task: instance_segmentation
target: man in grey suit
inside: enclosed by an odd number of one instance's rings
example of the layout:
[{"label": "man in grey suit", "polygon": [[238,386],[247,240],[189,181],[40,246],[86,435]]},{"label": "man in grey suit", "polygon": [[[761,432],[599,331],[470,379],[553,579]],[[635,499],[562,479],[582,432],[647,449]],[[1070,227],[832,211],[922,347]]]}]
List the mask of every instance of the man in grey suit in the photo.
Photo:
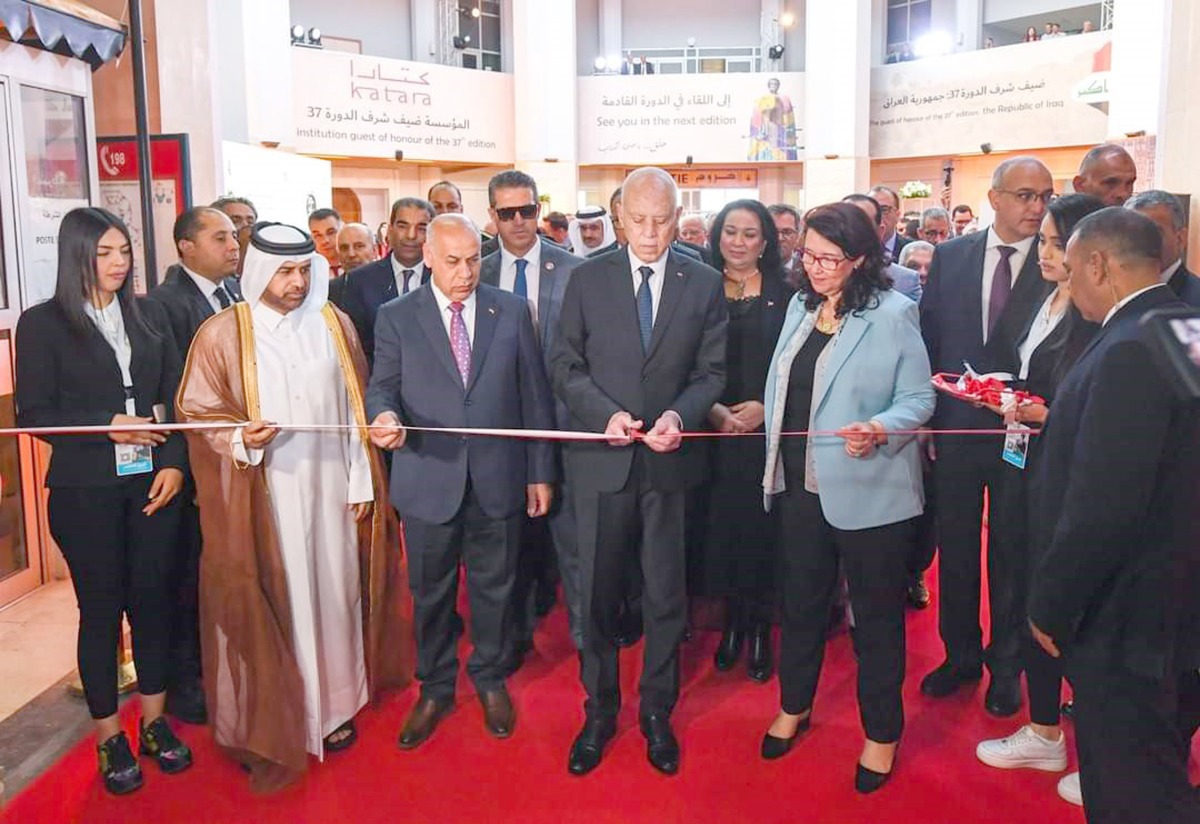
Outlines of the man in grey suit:
[{"label": "man in grey suit", "polygon": [[[922,296],[922,288],[919,272],[900,265],[893,261],[889,261],[886,272],[893,282],[893,288],[919,304]],[[861,209],[872,219],[880,234],[882,243],[888,226],[883,217],[882,206],[873,196],[861,194],[852,194],[845,197],[843,201],[851,203]]]},{"label": "man in grey suit", "polygon": [[498,739],[511,735],[516,717],[505,686],[511,654],[509,613],[523,517],[542,517],[549,509],[555,472],[553,448],[545,441],[411,432],[399,427],[545,429],[553,427],[553,402],[527,303],[510,293],[479,283],[480,241],[477,227],[464,215],[447,213],[430,222],[423,257],[433,274],[429,283],[380,308],[376,321],[375,365],[365,401],[374,445],[393,451],[390,499],[404,521],[418,650],[417,677],[422,682],[421,696],[406,721],[398,744],[406,750],[421,745],[453,706],[457,673],[456,647],[461,628],[454,618],[460,560],[466,567],[474,650],[466,666],[484,709],[485,728]]},{"label": "man in grey suit", "polygon": [[[489,213],[496,226],[500,249],[482,259],[480,281],[528,300],[546,361],[558,327],[564,293],[572,271],[583,260],[539,237],[537,230],[539,206],[536,180],[520,171],[505,171],[494,176],[488,185]],[[528,521],[513,593],[515,650],[514,664],[518,666],[531,645],[538,614],[544,614],[554,602],[555,578],[551,543],[557,557],[568,613],[570,631],[577,648],[582,648],[582,634],[578,555],[574,521],[565,483],[560,487],[548,519]],[[558,402],[555,417],[559,428],[570,428],[566,406]]]},{"label": "man in grey suit", "polygon": [[609,442],[574,442],[568,446],[566,462],[578,532],[584,619],[582,678],[588,694],[585,726],[571,748],[567,769],[580,776],[599,766],[606,744],[614,737],[621,696],[614,619],[626,589],[627,558],[631,552],[639,559],[643,582],[644,662],[640,684],[640,728],[648,743],[647,756],[653,767],[670,776],[679,769],[679,748],[668,721],[679,694],[678,646],[685,630],[684,500],[688,489],[701,482],[704,472],[703,445],[684,441],[680,432],[699,430],[724,387],[728,317],[720,273],[671,249],[679,213],[677,188],[669,174],[651,166],[633,171],[625,181],[621,215],[629,246],[580,264],[569,281],[551,357],[555,393],[569,410],[572,429],[605,433]]}]

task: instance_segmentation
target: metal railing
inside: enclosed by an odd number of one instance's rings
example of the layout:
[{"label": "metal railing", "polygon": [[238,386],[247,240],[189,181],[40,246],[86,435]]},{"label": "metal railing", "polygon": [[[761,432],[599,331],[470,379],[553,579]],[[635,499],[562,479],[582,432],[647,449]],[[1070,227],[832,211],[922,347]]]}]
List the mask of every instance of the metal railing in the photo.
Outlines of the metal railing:
[{"label": "metal railing", "polygon": [[[640,65],[640,59],[644,56],[656,74],[737,73],[762,72],[765,63],[760,46],[698,46],[684,45],[677,48],[659,48],[631,50],[623,57],[633,56],[628,73],[634,73]],[[621,69],[610,67],[601,73],[621,73]]]}]

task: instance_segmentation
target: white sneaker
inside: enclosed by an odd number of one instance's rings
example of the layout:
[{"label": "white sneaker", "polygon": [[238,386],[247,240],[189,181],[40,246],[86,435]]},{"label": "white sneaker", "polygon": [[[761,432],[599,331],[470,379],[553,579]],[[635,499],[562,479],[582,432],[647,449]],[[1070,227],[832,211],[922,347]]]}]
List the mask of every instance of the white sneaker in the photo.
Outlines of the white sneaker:
[{"label": "white sneaker", "polygon": [[1061,798],[1077,806],[1083,806],[1083,802],[1080,781],[1080,773],[1076,771],[1068,774],[1058,781],[1057,789],[1058,793]]},{"label": "white sneaker", "polygon": [[1065,738],[1061,730],[1057,741],[1048,741],[1034,731],[1030,725],[1025,725],[1008,737],[983,741],[977,746],[976,753],[979,760],[990,766],[1005,769],[1028,768],[1046,771],[1058,772],[1067,769],[1067,752]]}]

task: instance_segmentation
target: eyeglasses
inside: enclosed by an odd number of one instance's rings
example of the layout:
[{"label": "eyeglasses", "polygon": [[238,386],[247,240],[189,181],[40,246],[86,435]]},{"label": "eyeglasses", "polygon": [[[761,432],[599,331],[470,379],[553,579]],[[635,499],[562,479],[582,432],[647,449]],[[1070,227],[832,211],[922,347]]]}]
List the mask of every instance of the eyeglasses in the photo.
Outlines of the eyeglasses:
[{"label": "eyeglasses", "polygon": [[1043,204],[1047,204],[1057,199],[1058,195],[1052,190],[1048,190],[1040,193],[1032,190],[1024,189],[1015,191],[999,189],[996,189],[997,192],[1011,195],[1015,198],[1023,205],[1028,205],[1032,204],[1034,200],[1040,200]]},{"label": "eyeglasses", "polygon": [[503,222],[510,222],[519,214],[523,219],[530,220],[536,218],[539,210],[539,204],[530,204],[521,206],[496,208],[495,211],[498,219]]},{"label": "eyeglasses", "polygon": [[806,266],[816,266],[825,271],[834,271],[842,263],[847,260],[846,256],[817,255],[805,248],[801,250],[801,257],[802,263]]}]

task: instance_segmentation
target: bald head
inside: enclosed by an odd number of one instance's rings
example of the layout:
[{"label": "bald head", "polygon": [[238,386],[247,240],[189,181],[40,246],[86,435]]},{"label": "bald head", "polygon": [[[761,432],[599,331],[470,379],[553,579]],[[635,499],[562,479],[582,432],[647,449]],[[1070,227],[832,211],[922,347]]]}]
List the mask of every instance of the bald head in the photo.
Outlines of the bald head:
[{"label": "bald head", "polygon": [[1074,190],[1100,198],[1108,206],[1120,206],[1130,197],[1137,178],[1137,170],[1132,158],[1123,147],[1113,144],[1102,144],[1090,150],[1082,159],[1078,174],[1073,179]]},{"label": "bald head", "polygon": [[367,225],[360,223],[346,223],[337,234],[337,248],[338,258],[342,267],[346,273],[367,263],[375,261],[377,257],[376,248],[372,233]]},{"label": "bald head", "polygon": [[620,221],[630,248],[638,259],[646,263],[652,263],[665,255],[676,234],[679,212],[677,187],[673,178],[665,171],[656,167],[642,167],[630,173],[621,187],[622,197],[619,207]]},{"label": "bald head", "polygon": [[1038,233],[1049,200],[1054,196],[1054,182],[1051,172],[1040,159],[1030,156],[1017,156],[1004,161],[994,170],[989,196],[989,202],[995,212],[993,227],[1000,239],[1006,243],[1017,243]]},{"label": "bald head", "polygon": [[1101,322],[1117,302],[1139,290],[1159,283],[1162,252],[1162,240],[1158,227],[1151,219],[1135,211],[1113,206],[1088,215],[1077,224],[1066,248],[1065,264],[1070,280],[1072,299],[1084,317],[1092,322]]},{"label": "bald head", "polygon": [[480,264],[480,239],[478,227],[465,215],[458,213],[448,213],[437,216],[429,225],[423,252],[425,265],[432,271],[431,280],[436,288],[453,301],[465,301],[474,291],[478,283]]}]

